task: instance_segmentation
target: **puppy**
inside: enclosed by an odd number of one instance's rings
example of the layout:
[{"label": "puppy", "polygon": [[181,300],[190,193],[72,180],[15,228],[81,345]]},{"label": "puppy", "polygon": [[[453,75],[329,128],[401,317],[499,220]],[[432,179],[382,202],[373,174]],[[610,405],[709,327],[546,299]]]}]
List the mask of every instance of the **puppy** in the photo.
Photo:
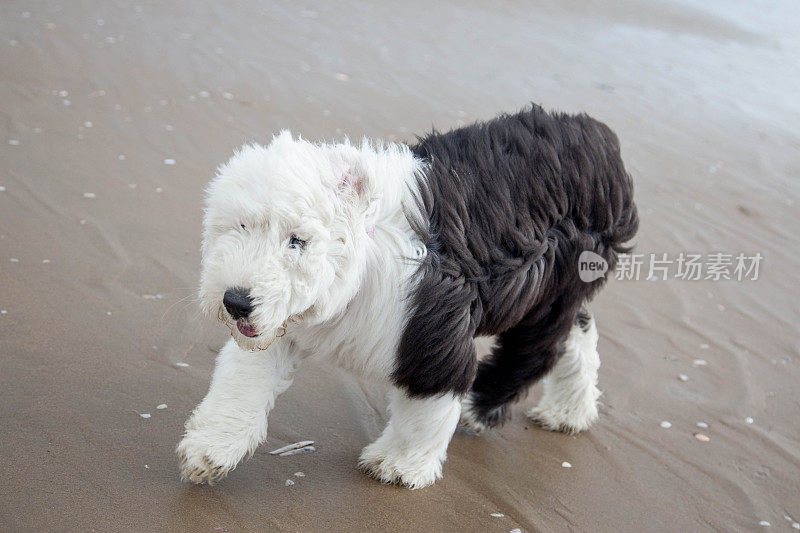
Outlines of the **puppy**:
[{"label": "puppy", "polygon": [[[268,146],[246,145],[221,167],[208,187],[204,224],[200,295],[204,311],[229,326],[232,337],[219,353],[209,392],[190,417],[178,449],[183,480],[211,483],[225,476],[267,437],[267,416],[305,358],[322,358],[364,377],[390,383],[390,421],[380,437],[362,451],[359,467],[379,480],[420,489],[440,478],[448,444],[459,422],[476,433],[504,422],[510,405],[533,384],[547,375],[542,402],[528,413],[542,428],[573,433],[587,429],[597,418],[598,329],[585,307],[606,280],[580,281],[577,257],[586,250],[601,256],[612,270],[638,226],[631,179],[624,169],[616,136],[607,126],[587,116],[549,113],[536,105],[523,111],[441,134],[432,132],[413,146],[372,142],[315,145],[283,131]],[[496,334],[496,344],[488,358],[477,361],[473,337]]]}]

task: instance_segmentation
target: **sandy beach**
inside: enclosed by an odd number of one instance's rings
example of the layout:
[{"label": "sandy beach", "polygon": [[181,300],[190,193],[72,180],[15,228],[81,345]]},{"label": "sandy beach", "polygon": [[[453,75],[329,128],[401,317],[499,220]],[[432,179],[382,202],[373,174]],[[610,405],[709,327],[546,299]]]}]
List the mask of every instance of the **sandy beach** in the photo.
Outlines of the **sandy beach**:
[{"label": "sandy beach", "polygon": [[[430,3],[220,2],[41,1],[0,4],[0,391],[0,531],[378,531],[791,531],[800,528],[800,308],[798,302],[800,227],[800,4],[784,0],[763,6],[740,2],[581,2]],[[516,407],[504,428],[477,437],[458,432],[451,443],[442,481],[418,492],[379,484],[355,470],[359,450],[378,436],[386,421],[385,390],[322,363],[308,363],[270,416],[268,442],[224,481],[212,487],[181,484],[174,450],[187,417],[206,392],[216,353],[228,337],[225,327],[201,316],[196,303],[203,190],[217,166],[245,141],[267,142],[283,128],[313,140],[371,137],[410,142],[433,127],[443,130],[521,108],[533,100],[548,109],[588,113],[610,125],[620,137],[624,159],[635,181],[641,222],[635,252],[674,259],[682,253],[762,255],[757,280],[689,280],[645,274],[637,281],[612,280],[592,305],[600,331],[601,419],[589,432],[573,437],[542,431],[523,416],[538,397],[538,387]],[[316,442],[317,452],[282,458],[267,451],[309,438]]]}]

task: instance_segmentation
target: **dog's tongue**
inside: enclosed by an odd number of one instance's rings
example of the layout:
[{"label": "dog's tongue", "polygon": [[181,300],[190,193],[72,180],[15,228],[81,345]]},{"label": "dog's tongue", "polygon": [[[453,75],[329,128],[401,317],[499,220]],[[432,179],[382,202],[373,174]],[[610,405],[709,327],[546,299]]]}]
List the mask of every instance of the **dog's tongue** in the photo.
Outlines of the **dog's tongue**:
[{"label": "dog's tongue", "polygon": [[240,333],[248,337],[252,337],[256,336],[258,332],[256,328],[252,325],[247,323],[240,319],[241,320],[237,320],[237,327]]}]

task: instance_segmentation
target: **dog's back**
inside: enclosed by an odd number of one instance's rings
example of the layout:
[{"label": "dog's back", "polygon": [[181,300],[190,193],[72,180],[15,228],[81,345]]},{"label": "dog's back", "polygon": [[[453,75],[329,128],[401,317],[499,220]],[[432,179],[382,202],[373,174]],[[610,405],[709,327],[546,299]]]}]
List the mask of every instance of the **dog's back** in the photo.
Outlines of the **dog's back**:
[{"label": "dog's back", "polygon": [[567,282],[579,282],[577,274],[578,254],[587,249],[602,256],[612,269],[617,255],[636,232],[638,220],[633,198],[632,182],[622,163],[617,137],[607,126],[585,115],[549,114],[537,105],[528,110],[441,134],[434,133],[422,139],[412,150],[431,165],[427,178],[431,201],[427,208],[431,225],[428,246],[448,275],[459,276],[479,287],[478,326],[479,333],[497,334],[517,322],[521,316]]}]

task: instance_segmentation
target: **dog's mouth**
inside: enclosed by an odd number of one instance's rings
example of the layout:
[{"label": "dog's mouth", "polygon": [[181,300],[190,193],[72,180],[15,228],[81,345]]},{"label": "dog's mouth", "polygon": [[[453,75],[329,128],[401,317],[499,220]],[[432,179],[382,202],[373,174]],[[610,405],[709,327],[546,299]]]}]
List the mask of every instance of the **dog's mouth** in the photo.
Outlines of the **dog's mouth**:
[{"label": "dog's mouth", "polygon": [[243,335],[247,337],[258,337],[259,333],[256,327],[243,319],[238,319],[236,322],[238,331]]}]

